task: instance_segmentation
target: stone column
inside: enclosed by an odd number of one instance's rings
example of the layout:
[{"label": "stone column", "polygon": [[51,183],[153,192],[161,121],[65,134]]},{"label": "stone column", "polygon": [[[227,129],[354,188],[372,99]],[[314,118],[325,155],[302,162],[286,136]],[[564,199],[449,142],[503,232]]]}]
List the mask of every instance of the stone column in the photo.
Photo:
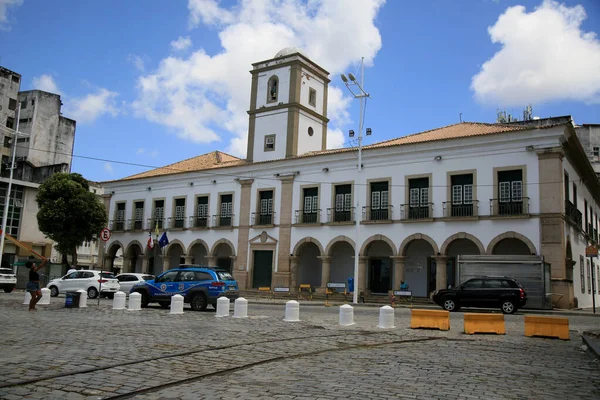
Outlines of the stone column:
[{"label": "stone column", "polygon": [[206,258],[208,267],[209,266],[213,266],[212,267],[216,266],[217,258],[216,256],[207,256]]},{"label": "stone column", "polygon": [[131,271],[131,257],[127,256],[123,256],[123,267],[122,272],[126,272],[128,273],[133,272],[135,271]]},{"label": "stone column", "polygon": [[367,263],[369,259],[369,257],[360,256],[359,259],[358,282],[355,282],[355,290],[358,289],[359,293],[366,290],[366,271]]},{"label": "stone column", "polygon": [[277,254],[277,272],[273,272],[273,281],[282,286],[288,286],[291,279],[290,267],[291,241],[292,213],[293,187],[294,176],[280,177],[281,185],[281,197],[279,210],[279,230]]},{"label": "stone column", "polygon": [[405,268],[406,256],[391,256],[393,264],[393,285],[392,290],[399,290],[401,283],[404,279],[405,272]]},{"label": "stone column", "polygon": [[434,258],[436,262],[436,290],[447,289],[447,263],[448,257],[444,256],[436,256]]},{"label": "stone column", "polygon": [[149,258],[147,257],[143,257],[142,260],[142,273],[151,274],[153,273],[153,271],[149,271]]},{"label": "stone column", "polygon": [[188,264],[193,264],[193,256],[189,255],[185,255],[187,256],[184,256],[185,260],[185,263]]},{"label": "stone column", "polygon": [[317,258],[321,260],[322,264],[321,284],[320,287],[322,288],[326,288],[328,283],[330,282],[330,270],[332,257],[328,256],[318,256]]},{"label": "stone column", "polygon": [[298,288],[297,276],[298,272],[298,265],[299,257],[295,256],[290,256],[289,258],[290,272],[290,287],[292,291],[297,290]]},{"label": "stone column", "polygon": [[238,257],[236,256],[230,256],[231,262],[231,271],[233,275],[233,272],[237,270],[237,261]]},{"label": "stone column", "polygon": [[236,279],[240,281],[247,282],[247,274],[248,253],[249,231],[250,208],[252,193],[252,189],[253,179],[245,179],[237,181],[241,186],[239,219],[237,249],[237,255],[236,262],[232,262],[232,271]]},{"label": "stone column", "polygon": [[163,272],[168,271],[170,268],[170,259],[167,257],[161,257],[162,259],[162,268]]}]

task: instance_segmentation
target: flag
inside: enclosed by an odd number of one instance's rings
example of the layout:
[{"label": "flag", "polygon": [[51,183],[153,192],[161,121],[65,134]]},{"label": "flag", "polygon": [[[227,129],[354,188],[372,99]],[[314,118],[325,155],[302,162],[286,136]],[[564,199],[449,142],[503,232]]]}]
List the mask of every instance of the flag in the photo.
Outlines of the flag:
[{"label": "flag", "polygon": [[168,240],[166,231],[164,231],[158,242],[161,248],[162,248],[168,245],[169,244],[169,240]]},{"label": "flag", "polygon": [[153,248],[154,246],[154,242],[152,236],[152,232],[149,232],[149,237],[147,242],[147,246],[150,248]]}]

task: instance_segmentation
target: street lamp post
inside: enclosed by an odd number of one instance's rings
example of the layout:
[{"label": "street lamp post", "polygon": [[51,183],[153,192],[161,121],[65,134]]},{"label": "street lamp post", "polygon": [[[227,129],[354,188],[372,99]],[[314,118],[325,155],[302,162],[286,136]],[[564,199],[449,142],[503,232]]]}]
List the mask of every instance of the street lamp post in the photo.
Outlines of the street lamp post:
[{"label": "street lamp post", "polygon": [[12,158],[9,179],[7,191],[5,197],[5,203],[3,213],[1,229],[0,242],[0,262],[3,257],[4,251],[5,238],[5,234],[9,209],[12,186],[13,175],[15,166],[16,151],[16,147],[18,134],[20,111],[21,104],[18,102],[16,110],[15,115],[16,124],[12,142]]},{"label": "street lamp post", "polygon": [[[364,119],[364,111],[366,103],[366,99],[371,96],[363,89],[364,85],[364,56],[361,59],[361,71],[360,84],[352,73],[349,73],[347,78],[343,73],[340,77],[354,98],[358,98],[360,101],[360,111],[358,137],[358,174],[355,183],[356,210],[355,215],[355,222],[356,226],[355,239],[354,279],[353,302],[354,304],[358,303],[358,293],[359,257],[359,234],[360,220],[359,216],[360,208],[360,198],[359,194],[360,182],[360,173],[362,169],[362,138]],[[357,94],[353,91],[351,86],[356,86],[359,90]]]}]

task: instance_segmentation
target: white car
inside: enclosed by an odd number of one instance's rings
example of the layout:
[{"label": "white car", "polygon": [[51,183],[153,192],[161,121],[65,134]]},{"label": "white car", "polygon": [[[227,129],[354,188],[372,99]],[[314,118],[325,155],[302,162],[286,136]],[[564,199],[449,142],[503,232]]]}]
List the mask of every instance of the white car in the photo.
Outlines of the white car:
[{"label": "white car", "polygon": [[7,293],[11,293],[16,286],[17,279],[15,274],[12,269],[8,268],[0,268],[0,289],[2,289]]},{"label": "white car", "polygon": [[128,295],[133,286],[141,282],[155,279],[154,275],[138,273],[123,273],[116,276],[116,278],[119,282],[120,286],[120,290]]},{"label": "white car", "polygon": [[112,298],[116,292],[120,290],[120,285],[118,281],[111,272],[103,272],[92,270],[79,270],[66,275],[61,278],[54,279],[48,283],[46,287],[51,291],[51,297],[55,297],[62,293],[81,290],[87,290],[88,298],[93,299],[100,295]]}]

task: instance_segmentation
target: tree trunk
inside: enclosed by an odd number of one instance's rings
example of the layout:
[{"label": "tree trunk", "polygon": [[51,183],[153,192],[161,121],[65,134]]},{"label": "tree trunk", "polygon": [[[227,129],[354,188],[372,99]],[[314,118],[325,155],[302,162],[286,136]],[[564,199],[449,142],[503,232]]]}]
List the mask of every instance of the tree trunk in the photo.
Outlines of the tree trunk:
[{"label": "tree trunk", "polygon": [[71,252],[72,256],[72,264],[76,266],[78,265],[77,258],[77,247],[73,248]]},{"label": "tree trunk", "polygon": [[68,270],[69,268],[70,270],[70,266],[68,260],[67,255],[66,253],[62,253],[62,264],[66,266]]}]

